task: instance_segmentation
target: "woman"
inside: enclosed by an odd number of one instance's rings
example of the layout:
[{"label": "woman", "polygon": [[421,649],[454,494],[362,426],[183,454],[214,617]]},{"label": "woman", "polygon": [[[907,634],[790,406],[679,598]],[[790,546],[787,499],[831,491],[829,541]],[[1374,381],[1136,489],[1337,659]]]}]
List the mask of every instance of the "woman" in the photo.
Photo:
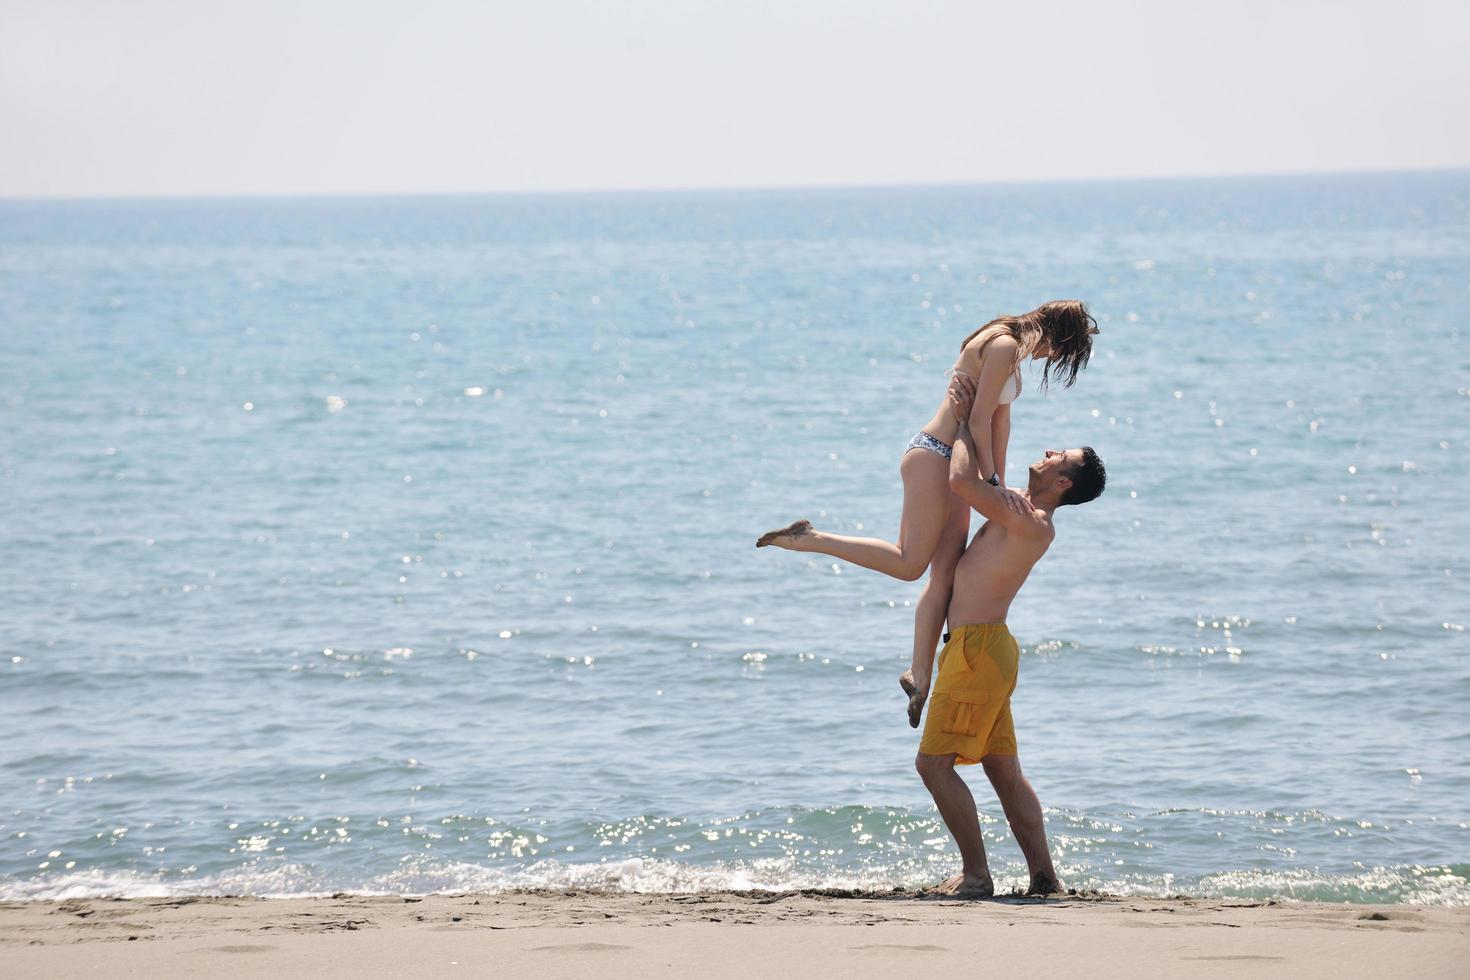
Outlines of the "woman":
[{"label": "woman", "polygon": [[[829,555],[906,581],[917,580],[928,567],[931,575],[921,594],[916,613],[911,667],[899,680],[909,698],[909,723],[917,728],[929,687],[936,646],[943,629],[956,566],[968,539],[969,508],[949,491],[948,473],[951,449],[958,425],[945,398],[932,418],[910,441],[900,464],[904,498],[898,542],[831,534],[815,530],[805,519],[761,536],[756,545]],[[1069,388],[1089,359],[1097,325],[1080,300],[1053,301],[1021,316],[998,316],[965,339],[953,371],[975,378],[977,391],[969,421],[981,471],[995,486],[1003,485],[1012,401],[1021,393],[1020,362],[1027,357],[1044,362],[1041,386],[1044,390],[1054,376]]]}]

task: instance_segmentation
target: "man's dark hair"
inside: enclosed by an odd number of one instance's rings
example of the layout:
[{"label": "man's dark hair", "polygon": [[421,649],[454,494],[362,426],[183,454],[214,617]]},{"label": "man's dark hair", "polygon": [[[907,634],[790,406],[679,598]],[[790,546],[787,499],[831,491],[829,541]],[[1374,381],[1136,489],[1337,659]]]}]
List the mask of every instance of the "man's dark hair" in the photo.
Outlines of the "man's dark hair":
[{"label": "man's dark hair", "polygon": [[1106,480],[1106,471],[1103,463],[1093,448],[1085,445],[1081,450],[1083,458],[1068,475],[1072,483],[1060,500],[1060,505],[1066,505],[1086,503],[1098,497],[1105,490]]}]

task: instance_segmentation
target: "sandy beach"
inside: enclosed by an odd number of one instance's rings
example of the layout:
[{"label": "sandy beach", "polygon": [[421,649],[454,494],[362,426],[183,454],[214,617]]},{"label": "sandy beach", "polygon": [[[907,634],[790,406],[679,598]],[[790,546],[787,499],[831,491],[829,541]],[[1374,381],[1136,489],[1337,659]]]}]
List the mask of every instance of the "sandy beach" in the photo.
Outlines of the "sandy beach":
[{"label": "sandy beach", "polygon": [[234,976],[458,975],[635,977],[647,975],[892,977],[897,970],[1085,971],[1089,977],[1258,976],[1324,977],[1373,976],[1463,977],[1470,958],[1470,909],[1084,896],[968,902],[917,899],[912,893],[787,892],[656,895],[567,891],[406,898],[347,896],[300,899],[204,898],[92,899],[0,904],[0,954],[8,977],[229,975]]}]

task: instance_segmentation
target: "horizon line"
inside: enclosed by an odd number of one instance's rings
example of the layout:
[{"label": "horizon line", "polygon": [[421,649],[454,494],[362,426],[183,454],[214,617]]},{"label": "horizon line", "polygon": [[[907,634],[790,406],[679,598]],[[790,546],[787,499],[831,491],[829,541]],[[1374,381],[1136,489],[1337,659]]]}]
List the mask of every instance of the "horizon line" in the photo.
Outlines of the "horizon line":
[{"label": "horizon line", "polygon": [[1004,178],[984,180],[956,180],[829,183],[785,183],[718,185],[616,186],[605,187],[433,190],[297,191],[231,191],[188,193],[56,193],[0,195],[0,203],[295,200],[322,199],[513,197],[565,197],[602,195],[762,193],[951,189],[990,187],[1203,181],[1234,179],[1279,179],[1342,176],[1378,176],[1470,173],[1470,164],[1445,166],[1403,167],[1321,170],[1247,171],[1212,173],[1182,173],[1087,177]]}]

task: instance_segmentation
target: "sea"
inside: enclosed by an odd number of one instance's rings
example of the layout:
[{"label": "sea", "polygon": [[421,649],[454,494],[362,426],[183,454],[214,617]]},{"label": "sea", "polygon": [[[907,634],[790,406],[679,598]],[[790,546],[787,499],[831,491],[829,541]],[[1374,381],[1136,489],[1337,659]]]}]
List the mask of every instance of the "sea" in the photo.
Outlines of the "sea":
[{"label": "sea", "polygon": [[[898,188],[536,195],[0,201],[0,899],[99,896],[393,894],[574,887],[659,892],[719,889],[915,888],[957,871],[957,853],[913,767],[917,743],[896,678],[907,664],[918,583],[901,582],[827,558],[752,547],[760,532],[805,517],[827,530],[894,538],[901,510],[900,452],[939,403],[961,339],[990,318],[1065,297],[1085,300],[1101,325],[1092,362],[1070,390],[1030,374],[1015,407],[1008,482],[1046,450],[1093,445],[1110,474],[1101,499],[1058,512],[1058,537],[1011,609],[1023,656],[1014,707],[1021,761],[1044,806],[1051,848],[1065,886],[1122,894],[1470,905],[1470,171]],[[1024,886],[1025,864],[981,769],[968,768],[999,889]]]}]

